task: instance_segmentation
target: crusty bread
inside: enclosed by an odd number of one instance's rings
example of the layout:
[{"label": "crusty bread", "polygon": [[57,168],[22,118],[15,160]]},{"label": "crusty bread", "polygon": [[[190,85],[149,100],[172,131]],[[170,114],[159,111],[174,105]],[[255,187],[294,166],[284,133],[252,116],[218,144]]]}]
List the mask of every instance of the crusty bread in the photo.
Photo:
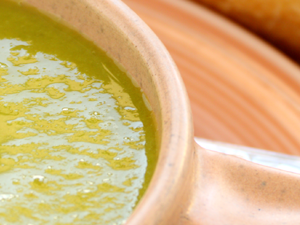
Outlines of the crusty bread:
[{"label": "crusty bread", "polygon": [[281,49],[298,61],[300,63],[300,0],[193,0],[207,6],[225,15],[255,32]]}]

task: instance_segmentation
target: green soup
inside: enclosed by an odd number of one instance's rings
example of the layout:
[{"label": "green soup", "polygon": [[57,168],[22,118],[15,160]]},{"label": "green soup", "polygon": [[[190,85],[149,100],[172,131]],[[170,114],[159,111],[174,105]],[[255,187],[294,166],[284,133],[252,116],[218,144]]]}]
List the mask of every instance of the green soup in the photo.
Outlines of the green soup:
[{"label": "green soup", "polygon": [[130,214],[147,186],[154,170],[157,156],[155,130],[151,109],[147,108],[141,90],[133,85],[130,78],[102,51],[73,31],[57,23],[26,6],[5,0],[0,0],[0,129],[0,224],[122,224]]}]

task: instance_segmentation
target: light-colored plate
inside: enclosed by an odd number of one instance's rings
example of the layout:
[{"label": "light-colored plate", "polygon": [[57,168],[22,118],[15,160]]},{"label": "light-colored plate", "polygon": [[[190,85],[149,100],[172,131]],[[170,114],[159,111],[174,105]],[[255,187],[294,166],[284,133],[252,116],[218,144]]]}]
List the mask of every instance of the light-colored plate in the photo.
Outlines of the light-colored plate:
[{"label": "light-colored plate", "polygon": [[283,170],[296,173],[300,173],[300,156],[292,156],[285,154],[279,153],[258,149],[242,146],[219,142],[209,140],[200,138],[195,138],[195,140],[202,148],[223,153],[230,155],[233,155],[252,162],[258,164]]}]

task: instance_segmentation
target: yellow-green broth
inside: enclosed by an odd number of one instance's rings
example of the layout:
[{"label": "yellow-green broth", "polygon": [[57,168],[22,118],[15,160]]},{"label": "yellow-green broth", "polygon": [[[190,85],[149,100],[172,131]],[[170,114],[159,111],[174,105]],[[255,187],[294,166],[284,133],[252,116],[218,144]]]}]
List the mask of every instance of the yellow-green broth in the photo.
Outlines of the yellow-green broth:
[{"label": "yellow-green broth", "polygon": [[73,31],[41,14],[35,10],[24,5],[4,0],[0,0],[0,7],[0,188],[0,224],[122,224],[130,214],[146,188],[153,173],[157,157],[155,129],[152,112],[146,107],[141,90],[133,85],[131,80],[105,53]]}]

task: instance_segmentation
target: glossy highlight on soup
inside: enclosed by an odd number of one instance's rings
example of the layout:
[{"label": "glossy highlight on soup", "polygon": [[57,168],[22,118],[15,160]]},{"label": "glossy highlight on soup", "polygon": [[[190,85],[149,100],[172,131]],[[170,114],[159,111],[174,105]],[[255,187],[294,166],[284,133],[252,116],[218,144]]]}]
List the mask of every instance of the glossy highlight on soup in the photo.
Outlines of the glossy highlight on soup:
[{"label": "glossy highlight on soup", "polygon": [[0,142],[0,224],[122,224],[130,214],[145,190],[153,173],[157,157],[155,133],[155,127],[151,110],[146,107],[142,91],[134,86],[130,78],[103,52],[75,32],[22,4],[1,0],[0,5]]}]

